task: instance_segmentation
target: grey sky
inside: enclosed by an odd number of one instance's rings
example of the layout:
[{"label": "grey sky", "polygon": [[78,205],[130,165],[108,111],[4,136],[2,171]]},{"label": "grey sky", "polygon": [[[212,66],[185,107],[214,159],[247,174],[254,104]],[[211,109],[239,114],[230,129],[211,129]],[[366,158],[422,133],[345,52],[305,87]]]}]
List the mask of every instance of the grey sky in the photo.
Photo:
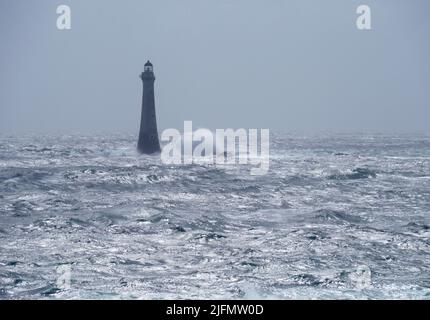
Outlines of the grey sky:
[{"label": "grey sky", "polygon": [[[139,127],[141,95],[141,81],[138,76],[148,58],[153,62],[156,76],[156,96],[157,116],[160,129],[171,127],[182,129],[183,120],[192,120],[195,126],[214,128],[266,128],[290,131],[338,131],[405,132],[430,131],[430,2],[426,0],[270,0],[192,0],[114,1],[98,0],[48,1],[0,0],[0,133],[59,131],[69,132],[124,131],[136,133]],[[358,31],[355,25],[356,7],[365,3],[372,8],[372,31]],[[70,4],[72,11],[72,31],[59,31],[56,27],[56,7],[61,4]]]}]

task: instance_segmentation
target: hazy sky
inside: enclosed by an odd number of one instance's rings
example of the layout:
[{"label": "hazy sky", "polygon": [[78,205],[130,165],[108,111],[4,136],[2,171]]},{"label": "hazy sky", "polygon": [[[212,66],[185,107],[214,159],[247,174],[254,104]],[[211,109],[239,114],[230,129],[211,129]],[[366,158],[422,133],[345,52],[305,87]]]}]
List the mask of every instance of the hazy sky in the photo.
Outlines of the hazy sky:
[{"label": "hazy sky", "polygon": [[[405,132],[430,131],[430,1],[426,0],[191,0],[90,0],[0,0],[0,133],[60,131],[69,132],[123,131],[136,133],[139,128],[142,86],[138,76],[148,58],[153,62],[156,79],[156,105],[159,128],[182,128],[184,120],[192,120],[196,127],[223,128],[266,128],[290,131],[338,131]],[[372,10],[372,31],[359,31],[356,27],[356,10],[359,4],[368,4]],[[56,7],[62,4],[70,5],[72,12],[72,30],[61,31],[56,28]]]}]

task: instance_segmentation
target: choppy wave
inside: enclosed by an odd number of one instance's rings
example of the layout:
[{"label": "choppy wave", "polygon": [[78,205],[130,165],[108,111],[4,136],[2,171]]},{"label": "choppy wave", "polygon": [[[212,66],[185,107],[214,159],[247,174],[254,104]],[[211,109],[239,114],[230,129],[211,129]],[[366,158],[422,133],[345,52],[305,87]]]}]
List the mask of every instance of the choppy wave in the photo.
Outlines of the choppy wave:
[{"label": "choppy wave", "polygon": [[[118,134],[109,136],[0,136],[0,299],[40,298],[216,298],[430,298],[430,174],[430,136],[398,136],[332,135],[313,137],[278,134],[272,135],[270,171],[266,176],[250,176],[247,166],[219,168],[214,165],[162,165],[157,156],[139,156],[135,150],[135,136]],[[70,269],[70,287],[57,282],[65,265]]]}]

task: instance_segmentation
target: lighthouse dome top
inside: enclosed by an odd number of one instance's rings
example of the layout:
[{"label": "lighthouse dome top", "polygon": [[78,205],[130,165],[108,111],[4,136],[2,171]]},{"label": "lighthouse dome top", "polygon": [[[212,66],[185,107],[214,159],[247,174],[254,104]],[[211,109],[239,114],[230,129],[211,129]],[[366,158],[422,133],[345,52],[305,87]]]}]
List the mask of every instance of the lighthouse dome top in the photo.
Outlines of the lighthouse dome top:
[{"label": "lighthouse dome top", "polygon": [[153,67],[152,63],[148,60],[145,64],[144,67],[144,71],[148,71],[152,72],[153,71]]}]

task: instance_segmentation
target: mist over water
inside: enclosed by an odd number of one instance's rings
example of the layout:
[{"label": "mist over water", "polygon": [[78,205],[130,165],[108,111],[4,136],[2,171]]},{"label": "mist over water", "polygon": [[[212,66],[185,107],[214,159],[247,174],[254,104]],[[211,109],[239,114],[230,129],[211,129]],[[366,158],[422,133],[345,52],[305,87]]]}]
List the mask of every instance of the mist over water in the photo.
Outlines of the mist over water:
[{"label": "mist over water", "polygon": [[[430,223],[428,214],[430,206],[430,136],[398,135],[334,135],[304,136],[275,133],[271,137],[270,172],[265,176],[250,176],[248,165],[220,168],[213,165],[162,165],[158,156],[140,156],[135,152],[136,136],[124,134],[104,136],[67,135],[47,136],[0,136],[0,299],[38,298],[394,298],[428,298],[430,294]],[[71,274],[70,289],[58,285],[58,269],[69,265]]]}]

